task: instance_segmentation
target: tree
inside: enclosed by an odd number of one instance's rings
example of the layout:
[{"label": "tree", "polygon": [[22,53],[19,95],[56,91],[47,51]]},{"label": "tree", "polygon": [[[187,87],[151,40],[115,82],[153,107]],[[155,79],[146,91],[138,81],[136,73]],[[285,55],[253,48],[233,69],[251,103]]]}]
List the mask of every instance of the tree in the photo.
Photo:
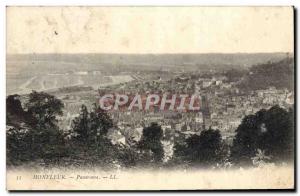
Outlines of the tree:
[{"label": "tree", "polygon": [[29,100],[27,104],[26,105],[27,109],[27,113],[32,117],[33,117],[33,122],[31,122],[32,125],[36,125],[39,128],[44,128],[55,127],[57,122],[56,115],[60,115],[60,117],[63,113],[62,111],[63,107],[63,102],[52,95],[43,92],[39,92],[33,91],[33,92],[29,94]]},{"label": "tree", "polygon": [[185,158],[193,164],[204,166],[208,166],[220,162],[222,159],[222,141],[220,131],[218,130],[208,129],[210,130],[205,130],[201,132],[200,136],[196,135],[192,135],[191,137],[186,140],[186,148],[184,152],[185,156]]},{"label": "tree", "polygon": [[147,151],[152,155],[150,156],[154,158],[150,161],[158,162],[161,162],[163,158],[164,154],[163,146],[162,145],[161,141],[163,134],[163,132],[161,128],[158,124],[154,123],[153,122],[150,126],[143,129],[143,134],[141,139],[139,143],[139,148],[142,150]]},{"label": "tree", "polygon": [[294,127],[293,123],[294,117],[293,110],[286,111],[278,106],[274,106],[268,110],[261,110],[253,115],[249,115],[244,118],[239,126],[236,131],[236,135],[234,139],[232,148],[231,149],[231,157],[234,162],[241,165],[246,164],[252,164],[251,157],[255,157],[259,148],[263,152],[265,156],[269,156],[272,157],[272,161],[275,161],[292,160],[293,156],[294,144],[293,140],[294,136]]},{"label": "tree", "polygon": [[86,106],[82,104],[79,116],[74,119],[72,123],[72,130],[69,131],[72,133],[76,133],[76,135],[71,141],[71,146],[75,149],[72,153],[72,157],[76,157],[79,159],[84,159],[85,163],[82,164],[109,166],[117,159],[117,155],[118,151],[117,147],[113,146],[111,142],[107,137],[107,132],[113,125],[112,121],[108,114],[95,104],[94,104],[91,112],[89,112]]},{"label": "tree", "polygon": [[274,106],[267,111],[265,117],[265,125],[266,131],[261,135],[260,144],[261,148],[265,150],[268,154],[272,156],[274,161],[293,160],[294,144],[294,113],[292,108],[288,112],[282,108],[278,106]]},{"label": "tree", "polygon": [[109,129],[113,127],[113,123],[111,118],[110,117],[105,111],[95,104],[93,104],[93,106],[92,110],[90,114],[90,129],[91,133],[94,137],[96,140],[100,137],[106,135]]},{"label": "tree", "polygon": [[24,111],[21,104],[20,97],[19,95],[15,94],[13,95],[9,95],[6,100],[6,104],[7,114],[11,115],[15,115],[20,116],[24,114]]},{"label": "tree", "polygon": [[95,104],[94,103],[92,111],[89,113],[86,106],[84,105],[81,106],[80,112],[79,116],[74,119],[72,124],[73,128],[73,132],[77,133],[77,138],[81,141],[86,142],[90,142],[94,143],[105,137],[109,129],[113,127],[113,123],[111,119],[108,114]]},{"label": "tree", "polygon": [[261,111],[257,113],[254,115],[249,115],[243,118],[242,122],[238,127],[236,131],[236,135],[233,141],[233,145],[231,149],[231,157],[233,161],[233,162],[237,163],[238,162],[242,164],[250,163],[250,158],[254,156],[255,156],[256,151],[259,147],[258,143],[259,139],[259,135],[261,134],[259,124],[262,124],[264,116],[265,111],[261,109]]},{"label": "tree", "polygon": [[90,128],[89,125],[89,114],[86,106],[84,105],[82,105],[80,109],[80,111],[79,116],[74,119],[72,123],[72,131],[76,133],[79,141],[87,142],[88,138],[88,132]]},{"label": "tree", "polygon": [[58,129],[56,115],[62,115],[62,109],[63,105],[61,101],[53,96],[43,92],[39,93],[34,91],[29,94],[29,98],[28,103],[25,104],[25,111],[22,107],[18,95],[8,96],[7,101],[8,112],[7,119],[8,117],[7,123],[8,127],[7,134],[7,146],[8,158],[11,164],[17,164],[24,161],[33,161],[40,158],[46,162],[58,161],[65,153],[62,131]]}]

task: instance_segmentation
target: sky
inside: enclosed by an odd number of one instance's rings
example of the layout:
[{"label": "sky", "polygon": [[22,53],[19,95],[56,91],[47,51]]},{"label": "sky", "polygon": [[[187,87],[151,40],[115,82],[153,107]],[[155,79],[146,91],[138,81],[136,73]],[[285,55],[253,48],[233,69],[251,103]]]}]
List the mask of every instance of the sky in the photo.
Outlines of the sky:
[{"label": "sky", "polygon": [[293,52],[294,45],[293,30],[293,7],[288,7],[7,7],[7,25],[6,29],[7,45],[6,49],[8,54],[33,53],[128,53],[132,54],[165,53],[238,53],[281,52]]}]

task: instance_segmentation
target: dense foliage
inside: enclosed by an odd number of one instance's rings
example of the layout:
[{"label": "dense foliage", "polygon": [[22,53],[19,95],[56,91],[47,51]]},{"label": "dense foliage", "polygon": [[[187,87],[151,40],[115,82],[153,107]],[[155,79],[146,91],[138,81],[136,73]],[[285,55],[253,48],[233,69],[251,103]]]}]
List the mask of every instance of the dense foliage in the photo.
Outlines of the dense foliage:
[{"label": "dense foliage", "polygon": [[278,106],[274,106],[268,110],[261,110],[256,113],[257,114],[246,116],[236,131],[236,134],[231,151],[231,156],[233,161],[237,163],[251,164],[252,159],[257,154],[258,150],[265,153],[270,157],[269,161],[275,162],[285,160],[292,160],[293,156],[294,140],[293,142],[294,134],[294,124],[293,126],[294,117],[293,110],[286,111]]},{"label": "dense foliage", "polygon": [[226,160],[226,151],[225,153],[226,146],[221,137],[220,131],[218,130],[209,129],[202,131],[200,135],[194,135],[190,137],[182,142],[176,143],[175,148],[175,155],[190,165],[195,166],[207,167],[210,166],[216,166],[220,164]]},{"label": "dense foliage", "polygon": [[17,164],[21,164],[25,162],[37,160],[44,163],[53,162],[57,162],[61,157],[65,155],[64,142],[62,131],[58,129],[56,115],[62,115],[62,110],[63,106],[62,102],[51,95],[44,93],[38,93],[34,91],[29,96],[28,102],[26,105],[26,112],[22,107],[19,95],[12,95],[7,98],[7,123],[8,127],[7,134],[7,151],[8,163]]},{"label": "dense foliage", "polygon": [[78,116],[73,119],[71,128],[68,132],[60,130],[58,123],[58,117],[62,115],[64,105],[59,99],[46,93],[33,91],[28,97],[27,101],[23,103],[19,95],[9,95],[6,100],[7,114],[7,165],[19,165],[32,163],[41,165],[84,166],[99,166],[111,168],[122,167],[129,167],[133,168],[141,166],[160,167],[176,166],[207,167],[214,167],[230,165],[258,165],[263,162],[279,163],[285,161],[293,160],[294,144],[294,112],[291,108],[288,112],[276,105],[268,110],[263,109],[252,115],[245,116],[236,131],[232,146],[228,145],[222,138],[220,131],[211,129],[199,131],[200,135],[185,135],[181,133],[171,140],[174,144],[174,154],[168,162],[164,162],[165,151],[162,141],[166,139],[165,134],[160,125],[153,123],[149,127],[144,127],[140,140],[136,141],[131,138],[126,138],[126,144],[114,144],[108,136],[109,131],[117,129],[109,115],[95,104],[90,112],[83,104]]},{"label": "dense foliage", "polygon": [[249,71],[245,76],[243,82],[242,80],[239,86],[241,89],[250,90],[266,89],[270,87],[271,86],[278,88],[276,89],[287,88],[293,91],[294,87],[294,79],[290,77],[292,76],[293,78],[294,74],[294,62],[293,64],[294,59],[292,58],[287,58],[283,60],[278,62],[270,62],[263,64],[252,66]]},{"label": "dense foliage", "polygon": [[163,132],[161,128],[158,124],[153,123],[150,126],[143,129],[143,134],[140,142],[139,143],[139,148],[143,150],[147,150],[152,154],[153,160],[153,161],[157,162],[161,162],[163,158],[164,154],[163,148],[162,145],[161,140],[163,136]]}]

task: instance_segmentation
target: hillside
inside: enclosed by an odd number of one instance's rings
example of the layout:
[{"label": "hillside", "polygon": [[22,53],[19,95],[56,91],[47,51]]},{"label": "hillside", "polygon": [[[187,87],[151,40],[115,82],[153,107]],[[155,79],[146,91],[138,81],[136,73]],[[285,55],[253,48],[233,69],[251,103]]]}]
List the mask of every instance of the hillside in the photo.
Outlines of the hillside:
[{"label": "hillside", "polygon": [[131,69],[143,71],[143,70],[174,69],[199,70],[208,70],[212,69],[221,70],[226,70],[234,68],[237,69],[249,67],[252,65],[265,63],[269,61],[278,61],[286,57],[287,53],[252,53],[254,54],[246,53],[226,54],[220,53],[211,53],[207,54],[27,54],[7,55],[7,72],[21,73],[20,72],[31,74],[34,72],[36,73],[63,72],[82,70],[94,70],[96,69],[105,70],[109,69],[114,70],[127,71]]},{"label": "hillside", "polygon": [[294,86],[294,59],[292,58],[284,58],[286,59],[276,62],[270,62],[263,64],[252,66],[249,70],[249,72],[245,75],[243,80],[240,85],[240,89],[241,88],[245,90],[250,90],[265,89],[271,87],[269,86],[273,86],[280,89],[283,88],[287,88],[291,90],[293,90]]}]

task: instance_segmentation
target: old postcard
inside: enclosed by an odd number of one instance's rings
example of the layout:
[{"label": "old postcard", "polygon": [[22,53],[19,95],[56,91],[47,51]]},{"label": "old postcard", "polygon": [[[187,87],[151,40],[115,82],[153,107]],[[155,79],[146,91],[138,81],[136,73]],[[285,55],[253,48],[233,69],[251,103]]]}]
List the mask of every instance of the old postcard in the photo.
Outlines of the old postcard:
[{"label": "old postcard", "polygon": [[66,7],[7,7],[6,118],[7,190],[208,190],[251,190],[294,189],[294,158],[295,142],[294,101],[295,90],[294,81],[294,7],[105,7]]}]

